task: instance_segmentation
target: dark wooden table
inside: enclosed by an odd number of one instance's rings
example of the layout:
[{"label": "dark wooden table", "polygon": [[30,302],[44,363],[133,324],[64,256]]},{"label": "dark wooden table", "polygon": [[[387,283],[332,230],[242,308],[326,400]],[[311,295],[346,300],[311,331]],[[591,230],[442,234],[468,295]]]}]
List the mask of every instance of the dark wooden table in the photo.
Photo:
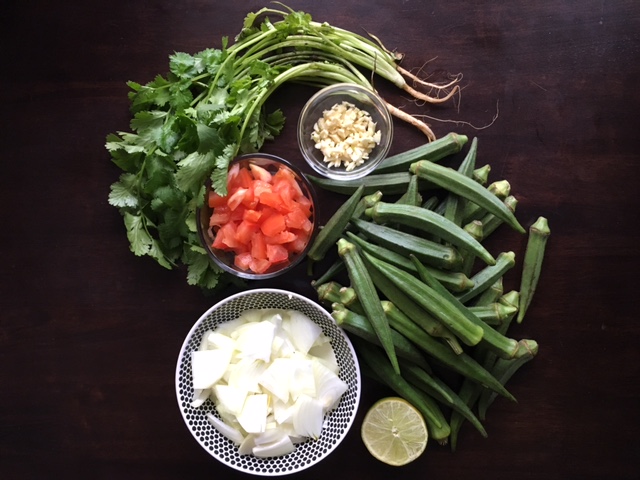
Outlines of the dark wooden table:
[{"label": "dark wooden table", "polygon": [[[537,339],[541,353],[509,384],[519,404],[497,400],[487,418],[488,439],[465,427],[457,453],[431,443],[424,457],[402,469],[389,468],[368,456],[357,430],[364,411],[385,391],[366,384],[355,428],[329,459],[294,478],[401,478],[640,479],[640,326],[636,300],[640,234],[638,208],[638,110],[640,106],[640,9],[635,1],[452,2],[409,0],[293,2],[288,3],[336,26],[375,33],[386,45],[406,53],[405,67],[464,74],[461,104],[431,109],[416,105],[382,81],[380,91],[409,111],[465,123],[431,122],[438,136],[453,130],[479,139],[479,162],[492,164],[492,180],[507,178],[519,199],[518,218],[528,227],[540,214],[548,217],[553,232],[538,294],[526,320],[513,334]],[[5,2],[0,25],[2,52],[0,148],[3,166],[0,182],[2,272],[0,282],[0,477],[4,479],[85,478],[104,479],[249,478],[218,463],[196,444],[182,421],[175,398],[174,373],[179,348],[192,323],[227,291],[212,298],[187,285],[183,271],[168,271],[130,253],[121,216],[107,202],[110,184],[120,175],[104,148],[106,134],[128,128],[127,79],[143,83],[168,70],[168,54],[220,46],[223,35],[233,39],[248,12],[257,10],[267,2],[164,1],[126,2],[121,0],[55,3],[35,0]],[[294,86],[272,98],[289,118],[282,135],[263,149],[301,163],[295,141],[295,118],[309,91]],[[301,268],[293,275],[262,284],[314,295]],[[397,121],[393,152],[419,145],[424,137]],[[502,231],[500,245],[523,255],[524,238]],[[338,200],[324,193],[321,215],[326,218]]]}]

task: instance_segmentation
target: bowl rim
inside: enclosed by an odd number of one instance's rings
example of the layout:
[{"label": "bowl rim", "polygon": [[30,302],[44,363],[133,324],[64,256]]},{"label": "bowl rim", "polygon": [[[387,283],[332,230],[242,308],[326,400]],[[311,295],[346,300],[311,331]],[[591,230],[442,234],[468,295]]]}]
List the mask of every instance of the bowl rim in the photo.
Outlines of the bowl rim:
[{"label": "bowl rim", "polygon": [[[356,83],[342,82],[323,87],[313,94],[303,106],[298,117],[297,130],[297,142],[301,154],[309,166],[317,173],[331,179],[346,181],[360,179],[372,172],[378,164],[384,160],[390,151],[393,139],[394,129],[393,117],[387,105],[377,91]],[[345,91],[352,90],[365,95],[371,99],[376,106],[376,110],[380,110],[384,119],[387,129],[383,133],[383,137],[386,141],[380,145],[382,149],[376,160],[365,162],[361,168],[350,171],[332,169],[324,166],[321,162],[307,154],[304,146],[308,140],[303,135],[303,122],[308,114],[311,107],[318,99],[334,92]]]},{"label": "bowl rim", "polygon": [[[196,441],[212,457],[224,465],[235,470],[254,475],[263,476],[284,476],[301,472],[320,462],[336,449],[348,435],[356,421],[362,394],[362,375],[356,351],[347,333],[337,324],[335,320],[325,308],[317,302],[301,294],[291,291],[278,288],[254,288],[235,293],[217,302],[208,308],[193,324],[184,338],[178,354],[174,377],[174,387],[181,418]],[[313,307],[336,327],[336,331],[340,333],[353,360],[356,385],[353,410],[346,422],[344,433],[335,443],[331,451],[326,454],[312,459],[299,468],[287,471],[271,472],[259,472],[248,469],[244,469],[239,465],[227,462],[212,449],[205,448],[193,429],[189,427],[189,419],[181,404],[180,383],[181,367],[189,345],[195,333],[206,320],[213,311],[242,297],[256,294],[271,294],[282,295],[296,299]],[[326,415],[330,417],[337,408]],[[216,435],[222,435],[218,431]],[[226,321],[234,320],[230,318]]]},{"label": "bowl rim", "polygon": [[[266,273],[260,274],[238,270],[227,264],[215,255],[211,246],[206,241],[207,237],[206,230],[203,226],[201,217],[204,211],[207,211],[206,197],[203,205],[196,208],[196,226],[200,244],[205,250],[209,258],[219,267],[226,272],[239,278],[247,280],[264,280],[274,278],[283,274],[291,270],[295,267],[305,258],[318,231],[317,193],[313,184],[306,176],[303,171],[292,162],[276,155],[262,152],[240,154],[229,162],[228,168],[237,163],[255,158],[273,161],[286,167],[293,172],[296,176],[305,186],[311,197],[313,221],[313,230],[306,245],[304,250],[297,254],[295,259],[277,270]],[[205,197],[209,187],[205,187]]]}]

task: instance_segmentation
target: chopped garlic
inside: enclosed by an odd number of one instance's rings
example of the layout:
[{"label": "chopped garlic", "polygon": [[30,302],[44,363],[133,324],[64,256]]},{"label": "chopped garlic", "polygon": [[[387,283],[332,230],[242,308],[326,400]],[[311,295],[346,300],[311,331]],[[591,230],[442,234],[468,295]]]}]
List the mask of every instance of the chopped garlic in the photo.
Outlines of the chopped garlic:
[{"label": "chopped garlic", "polygon": [[324,157],[324,162],[331,167],[344,167],[346,171],[350,171],[359,166],[369,159],[369,155],[380,142],[381,138],[381,131],[376,129],[376,124],[369,113],[360,109],[351,103],[344,101],[342,103],[336,104],[330,109],[323,112],[323,116],[315,123],[311,138],[315,143],[315,147],[321,151]]}]

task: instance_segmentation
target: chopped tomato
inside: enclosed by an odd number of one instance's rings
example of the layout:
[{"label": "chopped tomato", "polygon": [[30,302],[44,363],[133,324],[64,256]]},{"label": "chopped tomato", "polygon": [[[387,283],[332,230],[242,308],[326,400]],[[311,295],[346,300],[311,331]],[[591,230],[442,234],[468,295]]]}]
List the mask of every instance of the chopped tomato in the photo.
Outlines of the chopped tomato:
[{"label": "chopped tomato", "polygon": [[233,252],[235,266],[241,270],[257,273],[264,273],[274,265],[289,262],[292,254],[296,254],[304,250],[309,241],[313,227],[311,219],[313,208],[311,199],[305,196],[293,173],[284,167],[273,173],[263,167],[252,164],[248,167],[241,167],[236,163],[228,172],[227,195],[222,196],[213,191],[208,194],[207,204],[213,210],[209,220],[211,230],[214,235],[213,248]]}]

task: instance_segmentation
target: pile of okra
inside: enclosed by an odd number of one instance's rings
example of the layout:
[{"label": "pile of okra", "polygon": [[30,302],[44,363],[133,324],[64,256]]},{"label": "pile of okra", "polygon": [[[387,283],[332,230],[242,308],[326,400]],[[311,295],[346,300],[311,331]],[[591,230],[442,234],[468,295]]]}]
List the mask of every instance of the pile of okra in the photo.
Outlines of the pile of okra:
[{"label": "pile of okra", "polygon": [[[379,381],[414,405],[424,416],[432,439],[455,450],[460,429],[466,419],[484,436],[488,436],[484,426],[487,409],[498,396],[516,400],[505,385],[515,372],[538,353],[538,345],[533,339],[513,339],[508,332],[511,321],[522,322],[537,285],[547,240],[550,233],[547,219],[541,215],[526,231],[515,216],[517,201],[506,179],[489,183],[490,165],[476,167],[477,138],[473,139],[457,169],[439,164],[440,160],[462,151],[468,140],[464,135],[450,133],[440,139],[385,159],[374,172],[363,179],[348,182],[310,176],[317,187],[344,195],[345,200],[318,233],[308,253],[310,270],[329,254],[336,254],[335,262],[312,281],[320,300],[352,340],[364,375]],[[505,291],[503,278],[516,264],[515,252],[506,250],[493,257],[482,242],[502,224],[527,236],[519,289]]]}]

